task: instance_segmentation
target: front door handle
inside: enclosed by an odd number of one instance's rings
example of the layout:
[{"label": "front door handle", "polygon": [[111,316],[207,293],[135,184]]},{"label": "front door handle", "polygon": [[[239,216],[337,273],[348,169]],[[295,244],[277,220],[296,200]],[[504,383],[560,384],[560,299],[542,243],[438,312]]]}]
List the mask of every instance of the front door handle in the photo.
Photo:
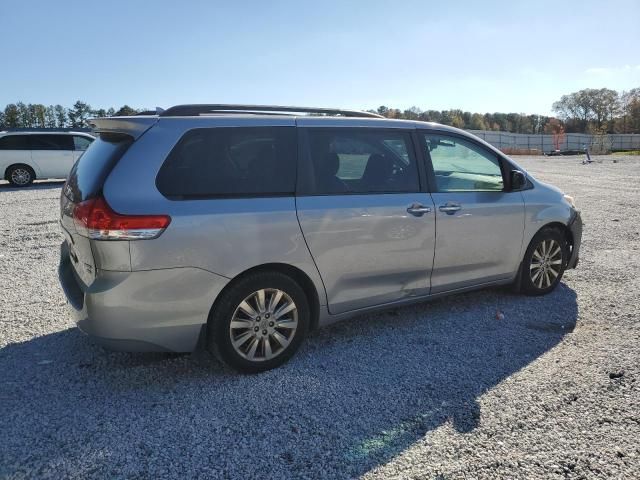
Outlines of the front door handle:
[{"label": "front door handle", "polygon": [[448,204],[442,205],[439,208],[440,211],[445,213],[449,215],[453,215],[457,211],[461,210],[462,207],[458,204],[450,203],[446,203]]},{"label": "front door handle", "polygon": [[431,212],[431,207],[425,206],[421,204],[417,203],[413,204],[407,208],[407,212],[413,215],[418,217]]}]

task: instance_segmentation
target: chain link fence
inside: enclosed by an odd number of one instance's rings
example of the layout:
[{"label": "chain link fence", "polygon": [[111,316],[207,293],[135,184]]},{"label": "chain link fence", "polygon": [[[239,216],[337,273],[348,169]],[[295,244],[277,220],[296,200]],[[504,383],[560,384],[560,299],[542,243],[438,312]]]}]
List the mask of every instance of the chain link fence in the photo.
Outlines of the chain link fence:
[{"label": "chain link fence", "polygon": [[512,153],[519,152],[533,154],[547,154],[558,150],[562,152],[569,151],[584,151],[588,146],[593,152],[597,149],[599,153],[607,153],[611,151],[626,150],[640,150],[640,134],[618,134],[596,135],[576,133],[568,133],[557,136],[549,134],[535,135],[477,130],[471,130],[471,132],[497,148],[508,151]]}]

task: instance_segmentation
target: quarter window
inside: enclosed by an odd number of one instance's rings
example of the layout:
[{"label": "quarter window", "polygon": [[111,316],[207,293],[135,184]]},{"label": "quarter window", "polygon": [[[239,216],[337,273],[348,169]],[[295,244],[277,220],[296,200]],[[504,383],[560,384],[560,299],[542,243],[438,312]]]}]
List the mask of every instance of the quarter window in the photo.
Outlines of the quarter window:
[{"label": "quarter window", "polygon": [[283,195],[292,194],[295,189],[296,167],[296,133],[294,127],[266,127],[244,128],[220,127],[194,129],[187,132],[170,153],[160,170],[156,182],[159,191],[167,197],[177,199],[204,196],[220,196],[233,197]]},{"label": "quarter window", "polygon": [[435,175],[438,192],[491,191],[502,191],[504,187],[503,178],[498,157],[494,154],[469,141],[453,136],[434,134],[425,134],[425,141],[428,155],[431,159]]},{"label": "quarter window", "polygon": [[92,142],[92,139],[82,136],[73,136],[73,138],[75,150],[82,151],[86,150]]},{"label": "quarter window", "polygon": [[351,194],[412,192],[419,191],[419,176],[409,133],[396,130],[383,130],[344,128],[335,129],[313,128],[308,129],[310,163],[313,173],[305,180],[310,184],[303,187],[303,192],[322,195],[331,194]]}]

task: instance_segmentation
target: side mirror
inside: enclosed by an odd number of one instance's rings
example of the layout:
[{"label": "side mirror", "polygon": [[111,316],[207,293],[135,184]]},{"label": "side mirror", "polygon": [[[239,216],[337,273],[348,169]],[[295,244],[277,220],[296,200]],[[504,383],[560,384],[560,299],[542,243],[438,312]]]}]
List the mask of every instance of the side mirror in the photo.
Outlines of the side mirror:
[{"label": "side mirror", "polygon": [[511,190],[519,190],[523,188],[526,184],[526,175],[522,171],[516,170],[512,170],[510,180],[511,186]]}]

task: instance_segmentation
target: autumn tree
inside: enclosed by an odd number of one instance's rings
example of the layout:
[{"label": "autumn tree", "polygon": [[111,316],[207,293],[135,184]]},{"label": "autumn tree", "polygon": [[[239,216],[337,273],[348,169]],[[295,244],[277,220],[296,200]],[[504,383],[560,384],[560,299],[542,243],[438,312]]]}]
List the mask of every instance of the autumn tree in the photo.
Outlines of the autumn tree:
[{"label": "autumn tree", "polygon": [[478,113],[474,113],[471,117],[470,125],[470,129],[475,130],[486,130],[487,128],[486,123],[485,125],[484,117]]},{"label": "autumn tree", "polygon": [[603,88],[601,89],[586,89],[563,96],[558,101],[553,104],[552,108],[567,125],[570,130],[581,132],[585,132],[592,128],[600,130],[609,126],[609,122],[613,120],[618,111],[619,105],[618,93],[613,90]]},{"label": "autumn tree", "polygon": [[628,91],[623,91],[620,95],[619,108],[621,116],[618,120],[617,124],[618,126],[617,130],[621,133],[640,132],[640,88],[635,88]]},{"label": "autumn tree", "polygon": [[550,118],[544,127],[544,133],[553,135],[553,141],[555,150],[560,150],[560,146],[564,140],[565,136],[564,131],[564,127],[560,121],[556,118]]}]

